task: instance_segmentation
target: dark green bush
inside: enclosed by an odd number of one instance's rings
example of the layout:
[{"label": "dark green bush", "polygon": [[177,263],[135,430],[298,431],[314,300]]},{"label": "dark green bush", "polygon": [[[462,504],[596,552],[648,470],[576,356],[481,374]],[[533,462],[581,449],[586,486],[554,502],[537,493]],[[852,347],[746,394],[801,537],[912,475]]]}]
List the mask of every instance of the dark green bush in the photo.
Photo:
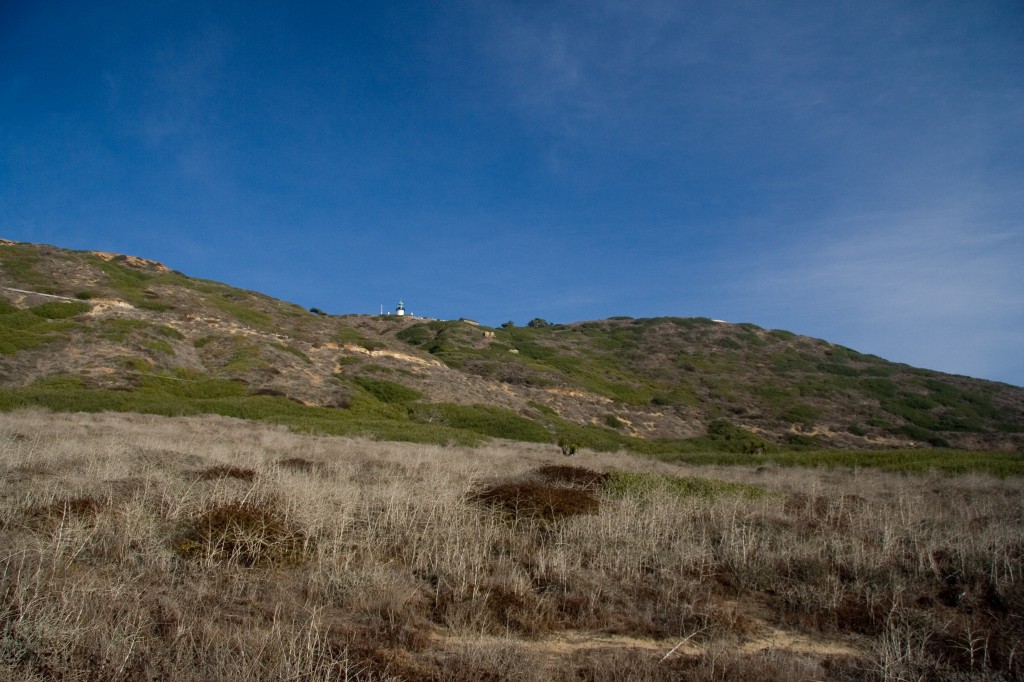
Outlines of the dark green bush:
[{"label": "dark green bush", "polygon": [[765,452],[769,448],[769,443],[752,432],[737,426],[724,419],[716,419],[709,424],[708,435],[688,440],[687,445],[692,449],[711,449],[720,451],[750,454]]},{"label": "dark green bush", "polygon": [[87,303],[75,301],[71,302],[64,302],[52,301],[30,308],[31,312],[40,317],[53,320],[70,318],[90,310],[91,306]]},{"label": "dark green bush", "polygon": [[381,402],[388,404],[403,404],[417,400],[422,397],[422,392],[395,382],[367,377],[356,377],[353,382]]},{"label": "dark green bush", "polygon": [[[134,305],[139,308],[156,312],[164,312],[173,309],[173,306],[156,300],[146,299],[143,299],[134,301]],[[244,321],[251,317],[255,318],[255,316],[250,316],[246,313],[241,311],[235,316]]]},{"label": "dark green bush", "polygon": [[821,410],[812,406],[804,404],[798,404],[791,407],[781,414],[780,418],[791,423],[797,423],[807,425],[813,424],[820,414]]},{"label": "dark green bush", "polygon": [[871,397],[881,401],[893,397],[897,394],[897,384],[892,380],[881,378],[869,378],[860,380],[860,385],[863,391]]},{"label": "dark green bush", "polygon": [[610,428],[615,429],[622,429],[625,425],[616,415],[612,414],[607,414],[604,419],[605,424]]},{"label": "dark green bush", "polygon": [[426,324],[420,323],[406,328],[400,331],[396,334],[396,338],[415,346],[421,346],[434,339],[435,334]]},{"label": "dark green bush", "polygon": [[167,326],[157,325],[155,328],[156,333],[162,336],[176,340],[182,340],[185,338],[183,334],[176,329]]},{"label": "dark green bush", "polygon": [[793,339],[797,336],[795,333],[785,330],[777,329],[769,331],[769,335],[776,339],[783,341],[788,341]]},{"label": "dark green bush", "polygon": [[860,371],[856,368],[851,366],[837,363],[823,363],[818,366],[823,371],[834,375],[855,377],[860,375]]},{"label": "dark green bush", "polygon": [[821,444],[818,439],[810,435],[793,433],[786,434],[786,443],[792,447],[803,448],[820,448]]}]

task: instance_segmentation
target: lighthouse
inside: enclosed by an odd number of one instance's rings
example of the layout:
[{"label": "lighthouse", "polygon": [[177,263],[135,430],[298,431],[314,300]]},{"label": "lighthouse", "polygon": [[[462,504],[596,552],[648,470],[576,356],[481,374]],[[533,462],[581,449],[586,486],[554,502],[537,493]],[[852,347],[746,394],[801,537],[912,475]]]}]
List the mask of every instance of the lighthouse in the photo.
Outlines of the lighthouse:
[{"label": "lighthouse", "polygon": [[397,305],[396,312],[395,314],[398,316],[405,316],[406,312],[405,313],[404,303],[400,300]]}]

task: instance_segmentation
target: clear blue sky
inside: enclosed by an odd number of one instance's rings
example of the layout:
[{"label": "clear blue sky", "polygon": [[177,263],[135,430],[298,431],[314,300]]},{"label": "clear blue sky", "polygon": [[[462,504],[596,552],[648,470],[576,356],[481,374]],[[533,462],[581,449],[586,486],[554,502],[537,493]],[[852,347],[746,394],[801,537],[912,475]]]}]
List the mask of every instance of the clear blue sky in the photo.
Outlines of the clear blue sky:
[{"label": "clear blue sky", "polygon": [[64,2],[0,1],[0,237],[73,248],[114,251],[158,259],[176,269],[337,313],[375,313],[402,298],[416,315],[523,324],[535,316],[563,323],[612,316],[705,316],[792,330],[910,364],[1024,385],[1024,4],[1017,0],[758,2],[607,1],[559,2]]}]

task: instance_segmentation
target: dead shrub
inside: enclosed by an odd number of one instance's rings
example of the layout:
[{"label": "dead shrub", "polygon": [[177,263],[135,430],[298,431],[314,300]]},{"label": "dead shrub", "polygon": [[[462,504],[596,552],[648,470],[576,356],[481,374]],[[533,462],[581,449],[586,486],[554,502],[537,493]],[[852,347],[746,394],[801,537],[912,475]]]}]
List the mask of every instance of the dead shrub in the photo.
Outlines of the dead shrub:
[{"label": "dead shrub", "polygon": [[318,473],[324,469],[324,463],[298,457],[283,458],[277,462],[280,467],[294,471],[306,473]]},{"label": "dead shrub", "polygon": [[608,647],[601,649],[580,650],[573,655],[571,663],[575,673],[573,679],[588,682],[619,682],[623,680],[634,680],[640,682],[666,682],[685,679],[684,669],[688,662],[678,656],[663,661],[658,653],[644,649],[621,647]]},{"label": "dead shrub", "polygon": [[802,493],[791,494],[786,500],[783,510],[788,514],[802,520],[807,528],[813,530],[825,525],[840,529],[844,529],[849,526],[851,515],[858,513],[867,506],[866,499],[857,495],[842,495],[832,498],[821,496],[812,496]]},{"label": "dead shrub", "polygon": [[109,508],[110,504],[108,499],[90,495],[82,495],[62,501],[58,501],[51,505],[51,511],[57,515],[68,513],[78,516],[88,517],[94,516],[102,510]]},{"label": "dead shrub", "polygon": [[550,465],[539,468],[535,472],[546,480],[553,483],[561,483],[587,490],[599,490],[609,477],[609,473],[604,473],[581,467],[562,465]]},{"label": "dead shrub", "polygon": [[286,563],[299,563],[308,543],[305,534],[288,520],[273,500],[260,501],[236,501],[214,505],[189,521],[178,539],[175,549],[185,558],[214,558],[248,567]]},{"label": "dead shrub", "polygon": [[470,495],[470,501],[482,503],[504,512],[514,520],[531,519],[549,522],[565,519],[573,516],[596,514],[599,509],[599,499],[588,491],[558,486],[536,481],[527,480],[523,481],[501,483],[487,487]]},{"label": "dead shrub", "polygon": [[247,481],[253,481],[257,473],[253,470],[245,467],[225,465],[215,465],[200,472],[196,478],[197,481],[205,481],[229,478]]},{"label": "dead shrub", "polygon": [[536,636],[550,629],[554,623],[542,613],[541,602],[533,592],[517,590],[510,586],[499,581],[490,581],[483,586],[486,610],[497,627],[494,631],[500,633],[510,630],[529,636]]},{"label": "dead shrub", "polygon": [[408,470],[404,464],[380,459],[370,459],[358,463],[351,477],[353,483],[373,485],[392,480],[407,478]]},{"label": "dead shrub", "polygon": [[771,648],[755,653],[728,651],[719,644],[698,656],[680,657],[675,677],[647,679],[684,679],[699,682],[721,680],[740,682],[760,682],[764,680],[844,680],[865,679],[862,671],[857,670],[857,661],[840,656],[812,657],[780,649]]},{"label": "dead shrub", "polygon": [[46,505],[29,507],[25,511],[30,526],[40,526],[48,527],[58,525],[63,518],[72,517],[83,519],[91,519],[95,517],[101,512],[110,508],[110,499],[94,495],[80,495],[64,499],[58,499]]}]

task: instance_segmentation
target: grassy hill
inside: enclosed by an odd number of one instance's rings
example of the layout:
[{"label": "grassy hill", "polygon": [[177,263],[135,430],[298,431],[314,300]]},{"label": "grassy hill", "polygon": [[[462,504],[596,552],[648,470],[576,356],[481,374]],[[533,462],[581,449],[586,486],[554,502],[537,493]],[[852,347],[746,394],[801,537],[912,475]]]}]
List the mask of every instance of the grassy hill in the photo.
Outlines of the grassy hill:
[{"label": "grassy hill", "polygon": [[778,454],[803,448],[883,449],[915,445],[997,450],[1024,448],[1024,388],[899,365],[824,341],[748,324],[730,324],[702,318],[613,319],[556,325],[535,321],[531,326],[490,328],[465,321],[441,321],[389,316],[328,315],[217,282],[189,277],[152,260],[5,241],[0,243],[0,410],[36,405],[64,411],[133,411],[169,415],[212,413],[284,424],[298,430],[421,442],[477,444],[489,438],[572,444],[600,450],[629,449],[668,457],[709,451]]},{"label": "grassy hill", "polygon": [[[178,272],[146,259],[0,241],[0,412],[0,523],[0,680],[623,680],[757,680],[1022,679],[1021,497],[1024,490],[1024,389],[910,367],[788,332],[698,318],[619,319],[491,328],[464,321],[326,314]],[[586,447],[570,461],[557,445]]]}]

